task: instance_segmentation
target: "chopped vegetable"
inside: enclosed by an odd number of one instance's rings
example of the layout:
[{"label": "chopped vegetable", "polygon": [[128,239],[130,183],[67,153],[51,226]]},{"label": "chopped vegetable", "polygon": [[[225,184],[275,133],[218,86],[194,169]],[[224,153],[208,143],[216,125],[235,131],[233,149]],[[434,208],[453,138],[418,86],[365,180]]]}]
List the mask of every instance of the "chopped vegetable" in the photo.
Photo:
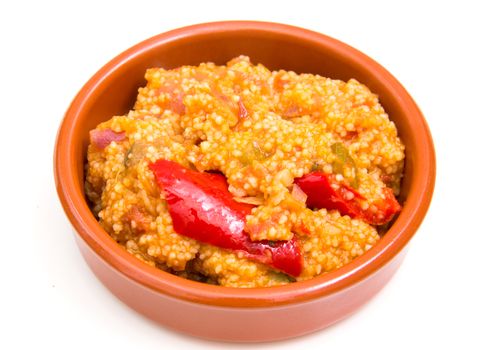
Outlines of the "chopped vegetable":
[{"label": "chopped vegetable", "polygon": [[307,194],[307,205],[312,208],[325,208],[331,210],[337,210],[343,215],[348,215],[354,218],[360,218],[373,225],[382,225],[387,223],[402,209],[390,188],[384,188],[383,193],[385,198],[376,201],[370,205],[364,197],[353,188],[336,180],[335,174],[327,174],[319,172],[313,172],[295,180],[295,183]]},{"label": "chopped vegetable", "polygon": [[243,127],[243,122],[248,119],[250,115],[241,97],[239,97],[237,102],[236,104],[231,101],[227,98],[225,96],[225,102],[237,117],[237,119],[236,124],[231,128],[236,131],[242,129]]},{"label": "chopped vegetable", "polygon": [[241,98],[240,97],[237,104],[238,106],[238,116],[240,121],[242,121],[248,118],[249,116],[249,114]]},{"label": "chopped vegetable", "polygon": [[358,179],[357,168],[354,160],[351,156],[347,148],[340,142],[337,142],[331,145],[332,152],[336,155],[336,161],[332,164],[334,172],[340,174],[345,175],[346,166],[352,169],[354,176],[351,181],[351,186],[358,189]]},{"label": "chopped vegetable", "polygon": [[90,131],[90,142],[96,147],[101,150],[106,148],[112,141],[117,142],[123,141],[126,137],[125,132],[116,132],[110,129],[105,129],[101,130],[95,129]]},{"label": "chopped vegetable", "polygon": [[265,151],[258,140],[251,140],[247,144],[245,149],[239,159],[243,165],[250,165],[254,160],[259,161],[265,160],[273,154]]},{"label": "chopped vegetable", "polygon": [[126,218],[131,227],[132,232],[137,234],[141,234],[148,231],[151,223],[151,219],[146,215],[144,210],[137,205],[133,205],[126,214]]},{"label": "chopped vegetable", "polygon": [[235,197],[233,198],[236,202],[249,204],[257,206],[259,205],[263,205],[264,203],[264,198],[262,197],[256,197],[253,196],[249,197]]},{"label": "chopped vegetable", "polygon": [[137,141],[132,144],[131,145],[125,155],[124,160],[124,164],[126,168],[136,165],[142,160],[143,160],[147,151],[147,147],[144,142],[138,141]]},{"label": "chopped vegetable", "polygon": [[183,101],[184,96],[182,93],[178,93],[173,95],[169,103],[169,108],[174,112],[180,115],[181,115],[185,114],[186,108]]},{"label": "chopped vegetable", "polygon": [[273,245],[266,241],[253,242],[244,230],[246,215],[250,214],[253,206],[249,204],[236,202],[228,189],[228,185],[224,176],[220,174],[208,173],[202,173],[188,169],[175,162],[164,160],[159,160],[150,165],[159,186],[164,193],[169,207],[169,212],[172,218],[174,230],[178,233],[205,243],[243,253],[245,257],[264,263],[293,276],[298,276],[302,269],[302,259],[298,244],[295,239],[287,241],[276,241]]},{"label": "chopped vegetable", "polygon": [[183,101],[184,99],[184,94],[181,90],[180,85],[177,81],[167,81],[164,85],[159,88],[159,94],[167,94],[167,98],[162,101],[158,100],[157,103],[161,108],[170,110],[177,114],[181,115],[185,114],[186,108]]},{"label": "chopped vegetable", "polygon": [[401,211],[401,207],[396,198],[391,188],[387,187],[383,189],[384,199],[379,199],[374,202],[374,206],[375,210],[370,209],[364,212],[364,217],[367,222],[374,223],[377,225],[382,225],[388,223],[397,213]]},{"label": "chopped vegetable", "polygon": [[293,187],[291,193],[292,197],[302,203],[306,203],[307,199],[307,195],[306,194],[297,184],[293,184]]},{"label": "chopped vegetable", "polygon": [[286,274],[280,272],[272,271],[271,271],[269,275],[271,278],[278,282],[283,283],[287,283],[296,282],[296,279]]},{"label": "chopped vegetable", "polygon": [[320,170],[321,167],[319,163],[315,161],[312,166],[311,169],[312,172]]}]

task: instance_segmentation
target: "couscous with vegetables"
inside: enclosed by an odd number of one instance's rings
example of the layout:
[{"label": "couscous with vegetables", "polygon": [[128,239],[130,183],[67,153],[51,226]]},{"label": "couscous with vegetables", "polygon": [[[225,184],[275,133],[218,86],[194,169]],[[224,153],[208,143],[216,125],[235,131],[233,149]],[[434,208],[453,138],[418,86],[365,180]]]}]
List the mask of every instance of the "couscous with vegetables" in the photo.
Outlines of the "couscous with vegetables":
[{"label": "couscous with vegetables", "polygon": [[85,189],[94,213],[105,230],[130,253],[152,266],[188,279],[230,287],[266,287],[307,280],[345,265],[371,248],[401,208],[397,200],[404,163],[404,148],[395,128],[376,97],[367,87],[353,79],[346,82],[309,74],[299,74],[289,71],[270,71],[261,64],[253,65],[247,56],[238,56],[222,66],[210,63],[173,69],[151,68],[146,73],[147,85],[139,89],[135,105],[126,115],[114,116],[91,131],[87,157]]}]

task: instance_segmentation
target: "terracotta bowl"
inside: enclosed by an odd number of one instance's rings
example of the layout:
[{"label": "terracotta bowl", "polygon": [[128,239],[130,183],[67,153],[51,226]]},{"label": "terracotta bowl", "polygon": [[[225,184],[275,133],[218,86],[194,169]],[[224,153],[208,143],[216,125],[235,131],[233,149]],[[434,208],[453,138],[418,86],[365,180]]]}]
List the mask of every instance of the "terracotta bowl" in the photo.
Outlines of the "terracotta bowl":
[{"label": "terracotta bowl", "polygon": [[[435,157],[430,133],[422,114],[408,93],[392,75],[372,59],[345,44],[319,33],[285,25],[259,22],[220,22],[191,26],[161,34],[140,43],[119,55],[99,70],[83,87],[71,104],[60,127],[55,148],[54,167],[58,194],[64,209],[75,230],[75,238],[87,263],[100,280],[119,298],[138,312],[172,329],[208,339],[232,341],[270,341],[302,335],[325,327],[351,314],[372,297],[385,285],[400,265],[410,240],[423,220],[431,199],[435,178]],[[84,194],[84,166],[90,130],[114,115],[123,114],[133,107],[138,87],[145,85],[144,74],[147,68],[157,66],[172,68],[184,65],[195,65],[205,61],[221,64],[240,54],[248,55],[254,63],[261,63],[270,69],[282,69],[311,73],[344,80],[354,78],[365,84],[380,97],[380,101],[398,128],[399,134],[406,146],[406,166],[400,199],[404,209],[379,243],[364,255],[338,270],[307,281],[280,287],[257,289],[236,289],[203,284],[183,279],[146,265],[126,252],[101,228],[90,210]]]}]

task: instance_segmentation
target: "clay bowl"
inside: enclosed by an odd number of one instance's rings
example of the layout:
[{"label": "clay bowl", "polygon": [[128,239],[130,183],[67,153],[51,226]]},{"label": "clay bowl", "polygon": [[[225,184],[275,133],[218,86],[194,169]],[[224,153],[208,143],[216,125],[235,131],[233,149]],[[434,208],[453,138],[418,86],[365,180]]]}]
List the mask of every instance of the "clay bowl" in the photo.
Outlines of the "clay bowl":
[{"label": "clay bowl", "polygon": [[[423,220],[431,199],[435,178],[435,157],[430,133],[422,114],[412,99],[399,82],[385,69],[367,56],[343,43],[318,33],[286,25],[257,22],[219,22],[192,26],[163,33],[136,45],[115,58],[99,70],[82,88],[68,109],[60,127],[55,148],[54,168],[58,194],[64,209],[75,230],[75,238],[86,261],[96,275],[117,297],[142,314],[172,329],[204,338],[231,341],[268,341],[294,337],[321,329],[351,314],[371,298],[388,282],[399,266],[406,252],[408,243]],[[379,243],[364,255],[336,271],[310,280],[281,287],[246,290],[207,285],[183,279],[146,265],[126,252],[100,227],[90,210],[84,195],[84,165],[89,133],[97,124],[115,115],[127,113],[134,103],[138,87],[145,85],[144,73],[147,68],[155,66],[170,68],[210,61],[221,64],[240,54],[248,55],[254,63],[261,63],[270,69],[282,69],[311,73],[344,80],[354,77],[379,95],[381,103],[397,126],[401,138],[406,146],[406,168],[399,200],[403,205],[403,210],[392,226]]]}]

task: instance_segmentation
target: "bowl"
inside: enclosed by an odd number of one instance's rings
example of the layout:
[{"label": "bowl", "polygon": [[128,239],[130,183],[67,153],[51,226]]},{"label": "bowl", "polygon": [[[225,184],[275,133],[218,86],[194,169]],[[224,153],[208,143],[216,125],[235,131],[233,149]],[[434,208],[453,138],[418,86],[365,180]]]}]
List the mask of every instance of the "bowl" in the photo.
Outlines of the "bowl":
[{"label": "bowl", "polygon": [[[350,315],[375,295],[389,280],[400,265],[407,250],[407,244],[419,227],[429,206],[435,181],[435,156],[430,132],[422,114],[406,90],[387,70],[370,58],[350,46],[324,35],[304,29],[281,24],[244,21],[230,21],[194,25],[161,34],[139,43],[116,57],[99,70],[82,88],[69,107],[59,129],[54,154],[54,168],[57,191],[64,210],[74,228],[75,239],[86,262],[103,284],[125,303],[140,313],[161,324],[178,331],[207,339],[246,342],[269,341],[295,337],[321,329]],[[247,289],[230,288],[204,284],[184,279],[149,266],[132,256],[116,243],[100,226],[91,211],[84,194],[84,166],[90,131],[99,123],[113,116],[126,113],[134,103],[138,87],[145,85],[144,74],[147,68],[156,66],[170,68],[210,61],[221,64],[240,54],[249,55],[253,63],[261,63],[270,69],[292,70],[299,73],[316,73],[327,77],[345,80],[354,78],[363,83],[379,96],[381,103],[398,128],[399,135],[406,146],[406,162],[400,197],[403,209],[389,230],[373,248],[350,263],[333,272],[306,281],[278,287]]]}]

